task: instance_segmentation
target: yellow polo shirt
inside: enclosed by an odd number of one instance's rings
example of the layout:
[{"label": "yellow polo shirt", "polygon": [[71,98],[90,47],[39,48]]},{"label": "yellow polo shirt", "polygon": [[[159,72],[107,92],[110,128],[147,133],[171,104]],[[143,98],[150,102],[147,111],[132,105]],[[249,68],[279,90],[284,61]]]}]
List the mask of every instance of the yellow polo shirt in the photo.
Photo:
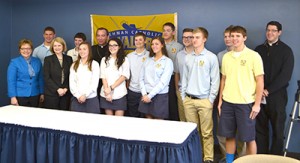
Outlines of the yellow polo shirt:
[{"label": "yellow polo shirt", "polygon": [[226,76],[225,84],[223,92],[223,100],[231,103],[240,104],[247,104],[251,103],[255,101],[256,83],[255,77],[264,74],[263,65],[262,59],[258,53],[250,49],[246,47],[241,51],[239,56],[236,57],[234,54],[234,51],[227,52],[223,57],[221,71],[222,75]]}]

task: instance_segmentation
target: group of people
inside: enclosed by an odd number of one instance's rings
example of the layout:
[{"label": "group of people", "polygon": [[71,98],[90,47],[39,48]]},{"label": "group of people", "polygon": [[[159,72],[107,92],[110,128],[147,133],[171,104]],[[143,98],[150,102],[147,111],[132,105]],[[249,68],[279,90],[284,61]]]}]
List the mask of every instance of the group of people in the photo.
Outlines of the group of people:
[{"label": "group of people", "polygon": [[[227,48],[216,55],[204,47],[209,34],[206,28],[201,27],[184,29],[182,35],[183,46],[174,40],[175,30],[174,24],[168,22],[163,25],[162,37],[154,37],[151,42],[151,47],[149,51],[145,48],[146,36],[143,32],[136,33],[134,40],[136,50],[126,55],[121,40],[117,38],[109,38],[109,31],[102,27],[97,29],[96,34],[97,45],[90,46],[83,33],[77,33],[74,38],[75,48],[68,51],[64,39],[56,37],[54,28],[48,26],[44,30],[44,43],[33,50],[32,42],[26,39],[20,40],[19,45],[20,56],[11,60],[8,69],[7,77],[8,83],[8,94],[11,99],[11,104],[36,107],[40,106],[51,109],[68,110],[93,113],[99,113],[103,110],[108,115],[143,117],[157,119],[177,120],[196,123],[202,145],[203,162],[213,162],[214,156],[213,123],[213,108],[217,108],[219,125],[217,134],[221,150],[227,163],[233,162],[237,145],[238,156],[249,154],[263,153],[282,154],[285,118],[286,118],[285,108],[287,101],[287,87],[293,71],[294,60],[292,49],[279,39],[282,32],[282,25],[276,21],[270,21],[266,27],[266,42],[256,47],[255,51],[248,48],[245,44],[247,37],[247,30],[241,26],[230,26],[224,30],[224,41]],[[269,150],[269,121],[272,127],[272,144]]]}]

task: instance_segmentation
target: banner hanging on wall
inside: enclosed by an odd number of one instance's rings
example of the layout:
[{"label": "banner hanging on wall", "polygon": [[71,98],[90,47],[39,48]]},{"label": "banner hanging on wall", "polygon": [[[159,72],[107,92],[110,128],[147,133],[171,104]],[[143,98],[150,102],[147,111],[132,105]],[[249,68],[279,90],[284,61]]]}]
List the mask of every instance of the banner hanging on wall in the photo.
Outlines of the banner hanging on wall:
[{"label": "banner hanging on wall", "polygon": [[[119,16],[97,15],[90,15],[91,19],[91,32],[92,44],[97,44],[96,36],[96,32],[99,27],[103,27],[108,29],[110,38],[116,37],[120,39],[123,43],[125,52],[129,52],[135,50],[134,41],[134,35],[139,32],[143,32],[146,36],[146,47],[149,51],[150,47],[151,39],[156,36],[162,36],[162,26],[167,22],[172,22],[177,29],[177,13],[173,13],[171,14],[146,15],[142,16]],[[177,40],[177,33],[174,39]]]}]

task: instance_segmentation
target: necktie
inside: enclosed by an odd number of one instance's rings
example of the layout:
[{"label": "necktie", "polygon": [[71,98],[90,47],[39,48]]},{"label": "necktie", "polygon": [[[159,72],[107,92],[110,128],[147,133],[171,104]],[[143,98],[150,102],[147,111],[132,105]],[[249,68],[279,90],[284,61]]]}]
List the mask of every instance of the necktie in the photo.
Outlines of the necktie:
[{"label": "necktie", "polygon": [[30,77],[31,77],[35,76],[35,72],[32,66],[31,67],[31,62],[30,61],[32,60],[28,59],[27,62],[28,66],[28,70]]}]

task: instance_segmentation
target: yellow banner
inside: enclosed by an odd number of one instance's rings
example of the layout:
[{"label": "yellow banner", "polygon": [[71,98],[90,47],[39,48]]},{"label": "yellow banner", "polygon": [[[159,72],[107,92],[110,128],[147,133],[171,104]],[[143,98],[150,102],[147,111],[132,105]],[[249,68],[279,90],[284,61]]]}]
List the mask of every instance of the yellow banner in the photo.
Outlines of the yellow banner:
[{"label": "yellow banner", "polygon": [[[147,44],[146,42],[146,47],[149,51],[150,47],[151,39],[156,36],[162,36],[162,26],[167,22],[172,22],[177,28],[177,13],[173,13],[171,14],[145,15],[143,16],[118,16],[96,15],[91,15],[91,28],[92,28],[91,32],[92,44],[97,44],[96,37],[96,30],[100,27],[104,27],[108,29],[110,38],[116,37],[120,39],[123,43],[125,51],[129,52],[135,49],[134,42],[134,35],[138,32],[143,32],[146,36]],[[174,38],[177,40],[177,37]]]}]

